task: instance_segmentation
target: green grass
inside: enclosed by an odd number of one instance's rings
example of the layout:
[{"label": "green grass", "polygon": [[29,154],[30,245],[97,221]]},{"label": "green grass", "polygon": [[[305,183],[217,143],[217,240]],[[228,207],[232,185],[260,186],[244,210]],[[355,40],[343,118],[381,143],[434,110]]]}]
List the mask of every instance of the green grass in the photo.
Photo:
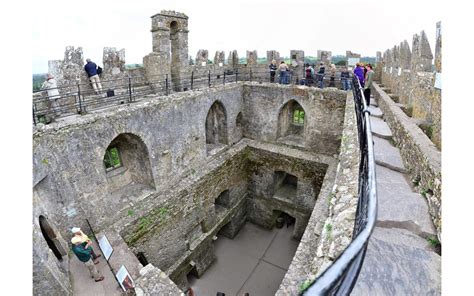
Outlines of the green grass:
[{"label": "green grass", "polygon": [[430,246],[435,247],[440,244],[440,243],[436,236],[431,236],[427,238],[427,240],[430,245]]}]

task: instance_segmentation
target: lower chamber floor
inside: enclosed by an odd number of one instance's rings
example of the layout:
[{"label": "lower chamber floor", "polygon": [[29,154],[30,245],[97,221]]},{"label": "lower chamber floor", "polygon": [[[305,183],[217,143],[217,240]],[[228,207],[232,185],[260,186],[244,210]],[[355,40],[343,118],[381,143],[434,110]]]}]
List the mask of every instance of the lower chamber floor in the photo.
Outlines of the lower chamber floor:
[{"label": "lower chamber floor", "polygon": [[295,253],[299,242],[291,237],[295,224],[271,230],[267,230],[247,222],[233,240],[220,235],[215,244],[216,259],[206,272],[199,279],[188,274],[188,281],[196,296],[214,296],[218,292],[223,292],[227,296],[240,296],[247,292],[251,295],[265,296],[274,295],[285,275]]}]

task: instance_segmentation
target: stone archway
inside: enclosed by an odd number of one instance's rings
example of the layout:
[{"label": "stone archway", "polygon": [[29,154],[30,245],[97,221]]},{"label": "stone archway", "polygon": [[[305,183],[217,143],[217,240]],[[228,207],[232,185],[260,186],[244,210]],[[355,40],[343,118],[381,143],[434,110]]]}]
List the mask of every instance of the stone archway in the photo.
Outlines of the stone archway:
[{"label": "stone archway", "polygon": [[50,224],[47,218],[40,214],[39,219],[39,223],[42,234],[47,243],[48,246],[59,261],[60,261],[64,260],[61,258],[67,254],[61,245],[58,239],[58,237],[55,231],[51,225]]},{"label": "stone archway", "polygon": [[126,194],[130,196],[139,195],[142,190],[154,190],[155,186],[149,156],[148,148],[141,138],[134,134],[128,133],[122,133],[117,136],[111,141],[106,150],[103,157],[103,161],[104,169],[108,183],[110,193],[116,192],[122,190],[127,190]]},{"label": "stone archway", "polygon": [[305,136],[306,124],[306,113],[302,106],[295,100],[289,100],[280,110],[278,120],[278,124],[277,139],[288,139],[293,140],[299,142],[304,141]]},{"label": "stone archway", "polygon": [[228,144],[227,120],[227,116],[225,108],[220,101],[216,101],[210,108],[207,115],[205,124],[206,140],[206,146],[208,154],[209,154],[211,150],[217,149],[224,146]]}]

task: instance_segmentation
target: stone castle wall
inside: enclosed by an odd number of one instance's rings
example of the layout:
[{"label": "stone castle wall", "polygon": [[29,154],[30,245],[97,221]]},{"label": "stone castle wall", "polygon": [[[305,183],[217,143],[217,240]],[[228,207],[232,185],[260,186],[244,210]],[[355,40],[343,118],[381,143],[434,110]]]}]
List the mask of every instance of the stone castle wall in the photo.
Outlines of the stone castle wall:
[{"label": "stone castle wall", "polygon": [[414,34],[411,51],[406,40],[399,45],[385,51],[382,60],[378,63],[376,76],[383,85],[390,90],[391,96],[395,97],[395,101],[404,105],[410,116],[427,127],[427,133],[429,137],[439,150],[441,150],[441,89],[435,86],[436,75],[441,76],[441,23],[437,23],[437,41],[435,49],[435,66],[433,66],[433,55],[426,35],[423,31],[419,34]]}]

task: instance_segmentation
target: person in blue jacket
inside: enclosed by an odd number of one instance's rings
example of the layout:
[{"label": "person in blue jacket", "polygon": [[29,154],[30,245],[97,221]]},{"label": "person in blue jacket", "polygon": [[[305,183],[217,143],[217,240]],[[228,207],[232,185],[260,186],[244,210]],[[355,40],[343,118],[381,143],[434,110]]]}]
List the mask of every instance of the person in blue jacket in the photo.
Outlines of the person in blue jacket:
[{"label": "person in blue jacket", "polygon": [[97,65],[88,58],[86,61],[87,62],[84,68],[88,76],[91,83],[96,94],[100,94],[102,90],[102,86],[101,85],[99,76],[97,72]]}]

